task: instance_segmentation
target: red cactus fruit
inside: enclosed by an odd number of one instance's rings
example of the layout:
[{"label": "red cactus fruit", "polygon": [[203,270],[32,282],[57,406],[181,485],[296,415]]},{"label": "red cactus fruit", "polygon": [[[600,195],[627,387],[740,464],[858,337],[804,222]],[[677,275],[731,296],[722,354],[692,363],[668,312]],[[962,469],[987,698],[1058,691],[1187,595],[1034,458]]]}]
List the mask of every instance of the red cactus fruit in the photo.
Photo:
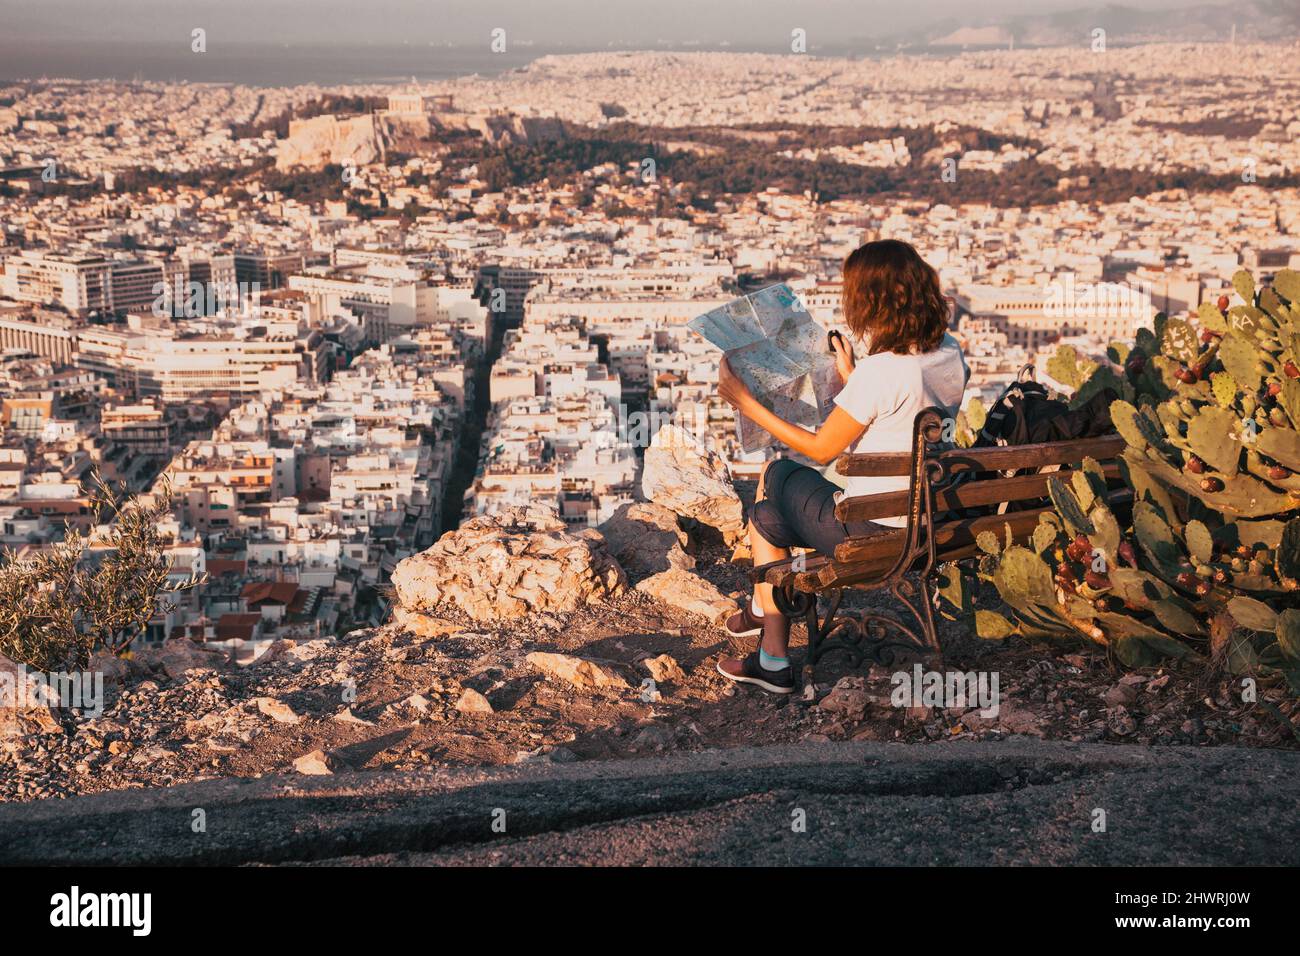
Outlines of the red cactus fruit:
[{"label": "red cactus fruit", "polygon": [[1092,545],[1088,538],[1084,535],[1080,534],[1066,547],[1066,554],[1069,559],[1076,562],[1082,562],[1092,552]]},{"label": "red cactus fruit", "polygon": [[1097,590],[1101,590],[1110,588],[1111,584],[1107,576],[1093,571],[1088,571],[1085,575],[1085,583],[1090,587]]}]

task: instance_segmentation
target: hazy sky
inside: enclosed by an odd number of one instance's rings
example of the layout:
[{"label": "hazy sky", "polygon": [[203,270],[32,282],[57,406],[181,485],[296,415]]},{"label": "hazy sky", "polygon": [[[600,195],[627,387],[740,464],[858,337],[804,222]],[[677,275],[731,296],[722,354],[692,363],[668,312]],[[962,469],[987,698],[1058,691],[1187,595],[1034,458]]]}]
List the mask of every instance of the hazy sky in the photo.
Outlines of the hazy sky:
[{"label": "hazy sky", "polygon": [[[766,45],[772,38],[787,43],[791,27],[804,27],[813,43],[818,35],[841,38],[879,36],[910,30],[936,20],[1048,12],[1097,5],[1086,0],[719,0],[34,0],[0,0],[0,35],[11,41],[169,41],[202,26],[212,40],[278,43],[483,43],[493,27],[505,27],[512,39],[588,46],[695,41],[711,46],[725,39],[737,45]],[[1189,0],[1125,0],[1124,7],[1154,9],[1188,5]]]}]

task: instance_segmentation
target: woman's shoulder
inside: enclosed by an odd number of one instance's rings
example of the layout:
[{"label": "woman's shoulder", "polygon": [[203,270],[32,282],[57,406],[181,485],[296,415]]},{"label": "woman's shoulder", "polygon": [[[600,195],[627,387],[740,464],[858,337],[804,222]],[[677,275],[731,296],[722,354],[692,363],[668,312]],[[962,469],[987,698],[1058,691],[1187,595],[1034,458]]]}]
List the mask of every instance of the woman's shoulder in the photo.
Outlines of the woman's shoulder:
[{"label": "woman's shoulder", "polygon": [[862,376],[886,374],[901,367],[919,367],[928,366],[937,360],[942,361],[958,359],[964,360],[964,353],[960,340],[946,332],[939,345],[929,352],[920,352],[898,353],[887,351],[869,354],[857,360],[854,371],[865,370]]},{"label": "woman's shoulder", "polygon": [[906,354],[889,351],[883,351],[864,355],[856,360],[855,369],[868,368],[878,371],[885,367],[915,360],[916,354]]},{"label": "woman's shoulder", "polygon": [[885,394],[907,389],[915,381],[919,381],[921,365],[915,355],[906,355],[890,352],[878,352],[858,359],[846,385],[862,392]]},{"label": "woman's shoulder", "polygon": [[950,333],[945,334],[939,345],[931,355],[941,364],[960,364],[965,366],[966,362],[963,347],[960,341]]},{"label": "woman's shoulder", "polygon": [[919,387],[923,379],[925,363],[922,356],[916,353],[903,354],[885,351],[867,355],[857,360],[846,386],[856,392],[881,395],[902,394]]}]

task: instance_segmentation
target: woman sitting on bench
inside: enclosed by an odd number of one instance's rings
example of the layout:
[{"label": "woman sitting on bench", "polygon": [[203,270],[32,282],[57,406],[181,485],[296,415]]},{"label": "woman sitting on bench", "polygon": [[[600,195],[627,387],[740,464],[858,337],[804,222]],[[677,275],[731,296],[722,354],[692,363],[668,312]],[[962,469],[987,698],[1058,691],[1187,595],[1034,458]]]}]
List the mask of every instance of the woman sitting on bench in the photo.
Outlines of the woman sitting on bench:
[{"label": "woman sitting on bench", "polygon": [[[852,345],[835,332],[831,336],[843,388],[834,399],[836,406],[816,433],[788,422],[760,404],[722,360],[718,393],[742,414],[792,450],[824,465],[851,448],[854,454],[911,451],[914,417],[925,408],[935,406],[958,411],[969,374],[959,343],[946,332],[949,312],[936,272],[907,242],[883,240],[865,244],[847,257],[843,269],[842,295],[844,323],[867,352],[856,364]],[[905,517],[842,524],[834,513],[839,487],[813,468],[783,458],[770,461],[763,471],[747,530],[755,566],[787,559],[791,547],[811,548],[828,556],[848,537],[906,525]],[[726,625],[732,636],[762,635],[757,651],[744,658],[724,658],[718,665],[719,673],[734,681],[755,684],[772,693],[786,694],[794,690],[793,672],[787,657],[790,621],[776,609],[771,585],[763,583]],[[907,489],[907,476],[846,478],[846,497]]]}]

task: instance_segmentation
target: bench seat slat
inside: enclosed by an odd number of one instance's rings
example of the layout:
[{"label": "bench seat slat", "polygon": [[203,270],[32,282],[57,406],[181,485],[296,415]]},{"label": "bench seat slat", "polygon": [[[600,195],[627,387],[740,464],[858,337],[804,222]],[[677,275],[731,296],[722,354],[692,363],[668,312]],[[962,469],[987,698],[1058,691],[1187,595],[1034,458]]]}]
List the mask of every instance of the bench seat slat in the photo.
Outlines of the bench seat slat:
[{"label": "bench seat slat", "polygon": [[[941,560],[948,560],[944,555],[948,550],[973,544],[977,536],[984,531],[991,531],[1002,537],[1004,524],[1011,523],[1013,537],[1029,536],[1038,522],[1037,515],[1054,509],[1050,504],[1040,507],[998,515],[991,515],[935,523],[932,536]],[[901,528],[847,539],[836,547],[836,563],[869,562],[888,556],[897,557],[905,540],[906,530]],[[1132,489],[1122,488],[1111,492],[1107,499],[1111,507],[1122,509],[1132,501]]]},{"label": "bench seat slat", "polygon": [[[984,471],[1037,468],[1053,465],[1079,464],[1086,456],[1101,461],[1118,457],[1125,448],[1124,438],[1118,435],[1068,441],[983,448],[951,449],[936,456],[951,473],[973,470]],[[835,467],[842,476],[903,476],[911,474],[912,452],[841,455]]]},{"label": "bench seat slat", "polygon": [[821,568],[833,559],[816,553],[805,555],[804,572],[796,572],[792,566],[796,559],[792,558],[769,565],[753,568],[750,573],[751,579],[756,583],[765,583],[780,587],[793,576],[804,575],[806,580],[811,580]]},{"label": "bench seat slat", "polygon": [[[972,481],[950,488],[936,489],[934,493],[934,507],[936,511],[946,511],[1046,498],[1049,478],[1063,477],[1061,473],[1050,472]],[[845,498],[836,505],[836,516],[842,522],[875,520],[907,514],[908,490],[899,491]],[[1117,481],[1120,477],[1118,464],[1109,463],[1103,466],[1107,481]]]},{"label": "bench seat slat", "polygon": [[[973,543],[978,535],[984,531],[995,531],[1001,536],[1005,524],[1011,523],[1013,535],[1030,534],[1038,523],[1038,515],[1051,509],[1050,504],[1022,511],[935,523],[933,534],[936,547],[941,553],[950,547],[960,547]],[[849,538],[836,547],[836,563],[870,562],[885,557],[896,559],[905,543],[906,529],[900,529]]]},{"label": "bench seat slat", "polygon": [[[1013,539],[1016,543],[1025,544],[1030,540],[1040,514],[1051,510],[1050,505],[997,517],[998,521],[995,528],[988,519],[959,522],[951,522],[944,526],[936,526],[935,536],[938,563],[958,561],[977,555],[981,552],[975,543],[975,537],[984,530],[994,531],[1002,541],[1006,524],[1011,524]],[[869,553],[864,549],[856,552],[864,556],[855,559],[830,562],[819,570],[817,584],[819,588],[846,587],[876,580],[893,566],[901,546],[901,540],[896,542],[891,552],[881,553],[873,548]],[[868,538],[846,540],[845,545],[855,542],[864,545]],[[986,524],[976,525],[974,521],[986,521]]]}]

